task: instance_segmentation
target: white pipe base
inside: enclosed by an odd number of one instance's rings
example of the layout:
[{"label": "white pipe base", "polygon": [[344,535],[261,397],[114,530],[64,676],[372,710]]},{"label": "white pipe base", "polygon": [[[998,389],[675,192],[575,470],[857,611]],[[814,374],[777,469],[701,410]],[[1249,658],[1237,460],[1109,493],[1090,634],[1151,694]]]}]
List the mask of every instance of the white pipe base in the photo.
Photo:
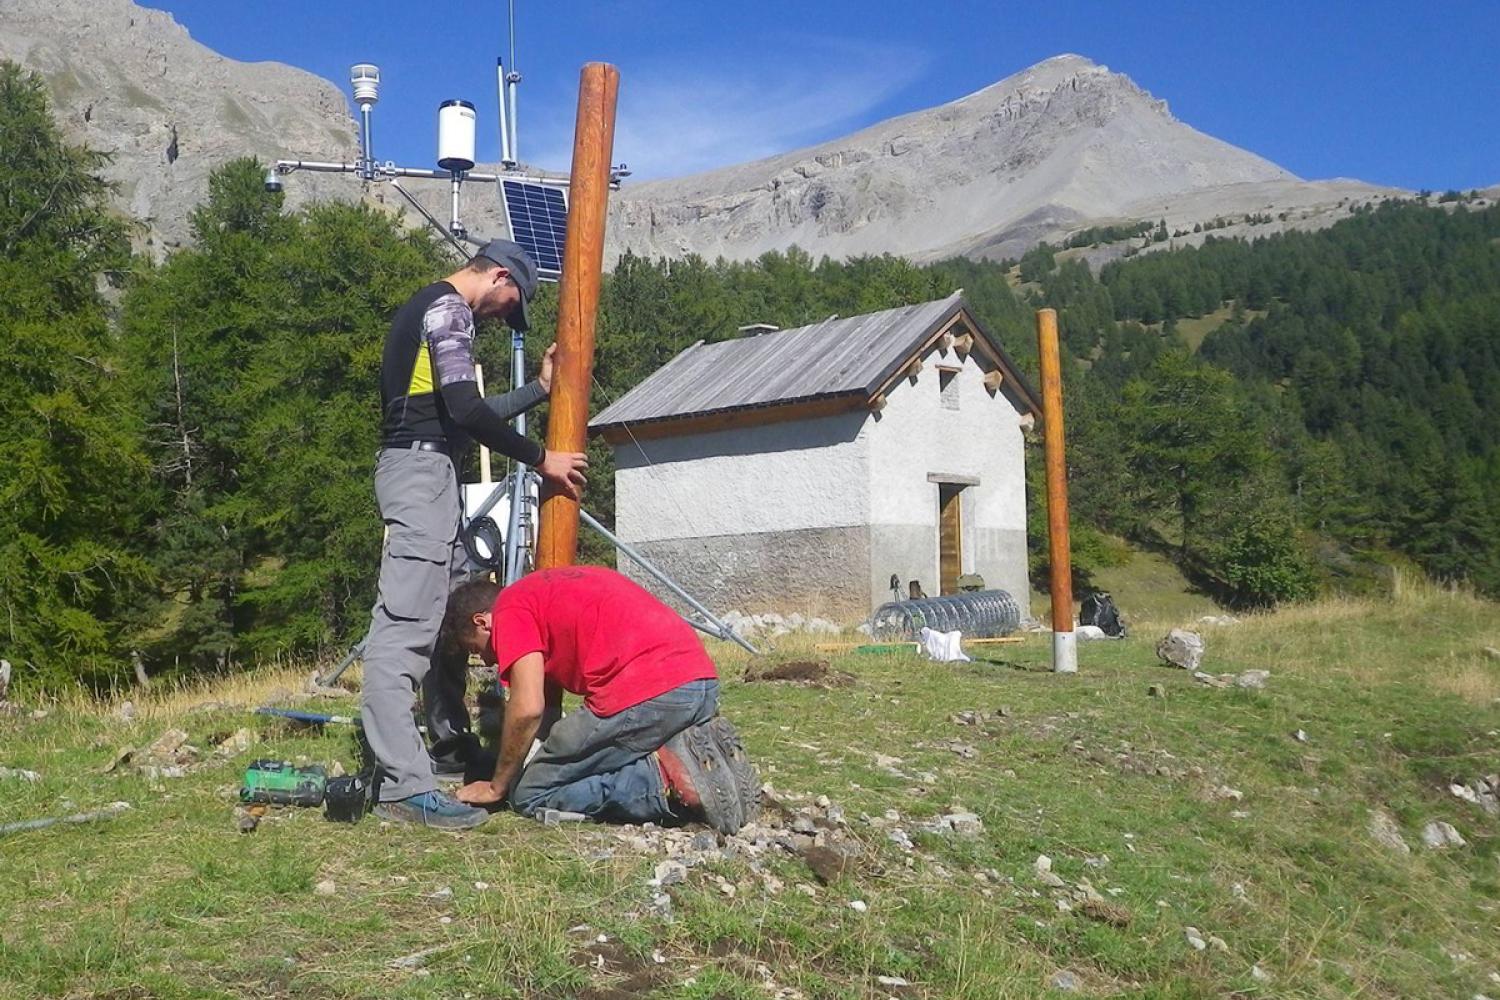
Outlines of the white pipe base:
[{"label": "white pipe base", "polygon": [[1078,669],[1077,658],[1077,637],[1076,632],[1053,632],[1053,652],[1054,672],[1063,673],[1076,673]]}]

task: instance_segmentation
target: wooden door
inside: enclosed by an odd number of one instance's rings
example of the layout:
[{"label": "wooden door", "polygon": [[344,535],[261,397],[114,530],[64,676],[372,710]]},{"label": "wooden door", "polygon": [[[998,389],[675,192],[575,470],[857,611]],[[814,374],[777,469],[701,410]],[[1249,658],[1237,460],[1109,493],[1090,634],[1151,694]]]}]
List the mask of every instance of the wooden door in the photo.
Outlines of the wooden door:
[{"label": "wooden door", "polygon": [[939,483],[938,539],[939,545],[939,593],[944,595],[956,593],[958,589],[958,579],[964,572],[962,561],[962,538],[961,495],[964,485]]}]

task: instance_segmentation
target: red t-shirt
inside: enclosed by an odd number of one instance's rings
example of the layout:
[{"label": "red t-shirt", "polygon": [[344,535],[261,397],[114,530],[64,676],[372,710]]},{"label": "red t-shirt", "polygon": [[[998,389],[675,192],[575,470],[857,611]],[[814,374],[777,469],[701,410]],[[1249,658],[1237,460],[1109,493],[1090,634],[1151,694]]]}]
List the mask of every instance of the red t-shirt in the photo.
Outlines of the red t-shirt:
[{"label": "red t-shirt", "polygon": [[613,570],[591,565],[536,571],[502,590],[493,608],[492,639],[501,682],[507,684],[510,667],[523,656],[538,651],[544,655],[545,674],[569,692],[583,696],[585,707],[600,717],[613,715],[692,681],[717,678],[716,668],[689,624],[642,587]]}]

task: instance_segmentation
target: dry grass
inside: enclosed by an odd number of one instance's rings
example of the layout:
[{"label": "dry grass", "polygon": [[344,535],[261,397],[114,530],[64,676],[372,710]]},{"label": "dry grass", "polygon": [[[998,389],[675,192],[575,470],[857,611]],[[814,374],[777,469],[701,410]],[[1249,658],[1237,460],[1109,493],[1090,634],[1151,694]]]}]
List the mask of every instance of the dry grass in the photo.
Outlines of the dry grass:
[{"label": "dry grass", "polygon": [[1478,706],[1500,704],[1500,661],[1480,654],[1467,656],[1453,655],[1443,667],[1434,671],[1432,675],[1433,686],[1438,690],[1456,695],[1470,704]]},{"label": "dry grass", "polygon": [[[317,672],[329,668],[329,663],[306,662],[264,666],[244,671],[214,675],[154,681],[148,688],[120,691],[102,700],[81,688],[66,690],[58,695],[54,706],[65,714],[115,715],[127,701],[133,706],[135,718],[149,722],[169,720],[197,711],[218,708],[248,708],[286,700],[288,696],[305,690],[311,677]],[[361,671],[356,663],[342,677],[339,685],[350,688],[351,698],[358,691]]]}]

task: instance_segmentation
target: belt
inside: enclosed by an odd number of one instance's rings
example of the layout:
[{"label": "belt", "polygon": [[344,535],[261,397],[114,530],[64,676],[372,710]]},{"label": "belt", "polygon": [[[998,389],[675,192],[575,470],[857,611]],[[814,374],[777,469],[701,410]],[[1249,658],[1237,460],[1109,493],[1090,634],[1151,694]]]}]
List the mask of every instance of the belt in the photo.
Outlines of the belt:
[{"label": "belt", "polygon": [[451,446],[449,442],[426,440],[416,440],[407,445],[383,445],[382,449],[420,451],[440,453],[452,457]]}]

